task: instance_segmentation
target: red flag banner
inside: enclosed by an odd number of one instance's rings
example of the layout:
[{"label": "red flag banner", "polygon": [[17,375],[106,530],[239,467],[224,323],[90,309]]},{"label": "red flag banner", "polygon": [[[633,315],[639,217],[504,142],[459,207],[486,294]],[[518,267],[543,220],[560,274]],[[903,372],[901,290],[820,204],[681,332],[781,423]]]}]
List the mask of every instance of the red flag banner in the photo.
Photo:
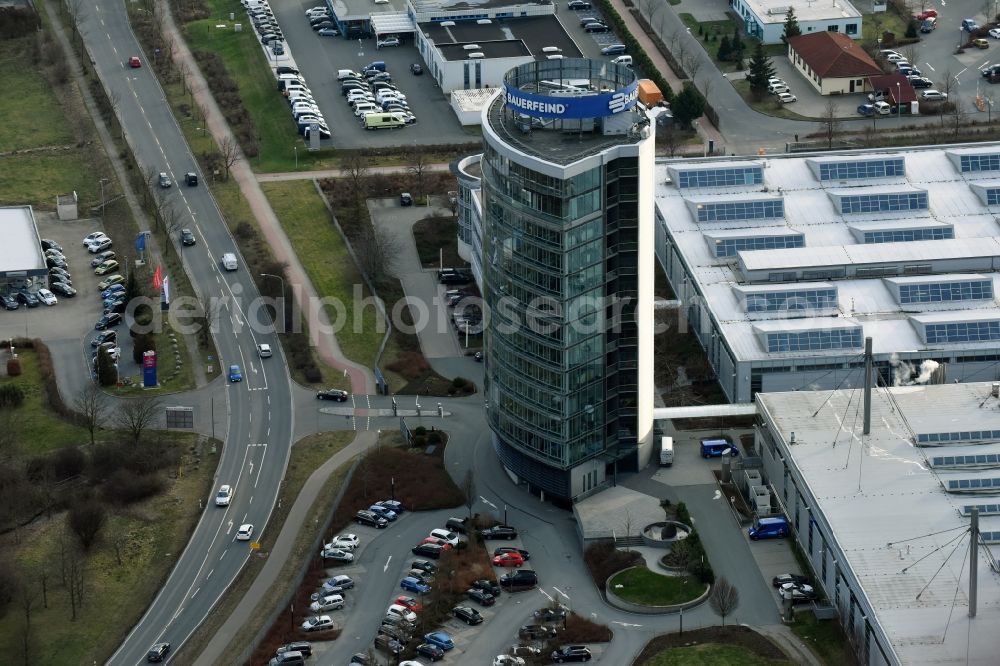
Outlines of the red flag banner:
[{"label": "red flag banner", "polygon": [[162,271],[160,266],[158,265],[155,270],[153,278],[153,285],[155,289],[159,290],[162,286],[163,282]]}]

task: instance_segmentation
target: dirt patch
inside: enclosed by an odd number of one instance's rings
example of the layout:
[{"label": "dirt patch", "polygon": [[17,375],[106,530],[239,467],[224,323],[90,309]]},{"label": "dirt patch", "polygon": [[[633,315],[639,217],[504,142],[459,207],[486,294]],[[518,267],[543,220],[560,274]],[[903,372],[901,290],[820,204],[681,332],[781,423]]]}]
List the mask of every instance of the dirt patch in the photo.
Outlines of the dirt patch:
[{"label": "dirt patch", "polygon": [[648,643],[633,663],[637,666],[641,666],[661,652],[670,648],[683,647],[700,644],[713,643],[737,646],[764,658],[777,661],[790,662],[786,654],[768,639],[748,628],[747,627],[713,627],[686,632],[682,634],[672,634],[657,636]]}]

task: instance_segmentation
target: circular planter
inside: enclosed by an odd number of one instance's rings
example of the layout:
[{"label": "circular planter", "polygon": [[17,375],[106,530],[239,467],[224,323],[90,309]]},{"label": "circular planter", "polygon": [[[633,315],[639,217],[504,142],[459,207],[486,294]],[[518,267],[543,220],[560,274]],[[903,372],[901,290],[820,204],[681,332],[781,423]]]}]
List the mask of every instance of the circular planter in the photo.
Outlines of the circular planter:
[{"label": "circular planter", "polygon": [[711,586],[706,585],[705,591],[698,597],[690,601],[672,605],[654,606],[627,601],[616,595],[609,584],[610,580],[620,573],[637,567],[629,567],[613,574],[605,582],[605,595],[609,604],[621,610],[642,614],[668,614],[678,612],[699,606],[707,600],[711,592]]},{"label": "circular planter", "polygon": [[649,547],[669,550],[673,543],[686,539],[693,531],[692,527],[676,521],[662,521],[647,525],[641,532],[641,537],[645,546]]}]

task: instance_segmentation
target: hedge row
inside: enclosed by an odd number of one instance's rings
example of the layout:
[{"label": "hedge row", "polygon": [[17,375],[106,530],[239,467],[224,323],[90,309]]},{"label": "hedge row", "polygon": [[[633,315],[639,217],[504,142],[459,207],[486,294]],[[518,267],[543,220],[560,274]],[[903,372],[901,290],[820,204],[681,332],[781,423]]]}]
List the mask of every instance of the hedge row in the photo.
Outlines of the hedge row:
[{"label": "hedge row", "polygon": [[661,91],[665,100],[670,101],[673,97],[673,92],[670,86],[654,64],[651,59],[627,27],[623,19],[614,8],[610,0],[596,0],[602,12],[611,23],[616,34],[619,35],[628,52],[632,55],[633,61]]}]

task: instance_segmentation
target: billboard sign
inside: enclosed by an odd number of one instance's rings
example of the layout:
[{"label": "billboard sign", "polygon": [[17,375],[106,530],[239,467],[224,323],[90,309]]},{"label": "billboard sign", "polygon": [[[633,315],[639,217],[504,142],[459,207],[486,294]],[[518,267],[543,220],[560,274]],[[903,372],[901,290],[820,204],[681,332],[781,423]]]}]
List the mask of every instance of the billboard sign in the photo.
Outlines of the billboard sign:
[{"label": "billboard sign", "polygon": [[156,351],[147,351],[143,353],[143,386],[148,388],[157,386],[157,374]]},{"label": "billboard sign", "polygon": [[557,90],[546,94],[539,94],[504,85],[503,92],[505,103],[511,110],[535,117],[562,119],[582,119],[604,117],[616,114],[634,107],[638,100],[638,79],[625,87],[614,92],[574,94],[572,90],[562,92]]}]

